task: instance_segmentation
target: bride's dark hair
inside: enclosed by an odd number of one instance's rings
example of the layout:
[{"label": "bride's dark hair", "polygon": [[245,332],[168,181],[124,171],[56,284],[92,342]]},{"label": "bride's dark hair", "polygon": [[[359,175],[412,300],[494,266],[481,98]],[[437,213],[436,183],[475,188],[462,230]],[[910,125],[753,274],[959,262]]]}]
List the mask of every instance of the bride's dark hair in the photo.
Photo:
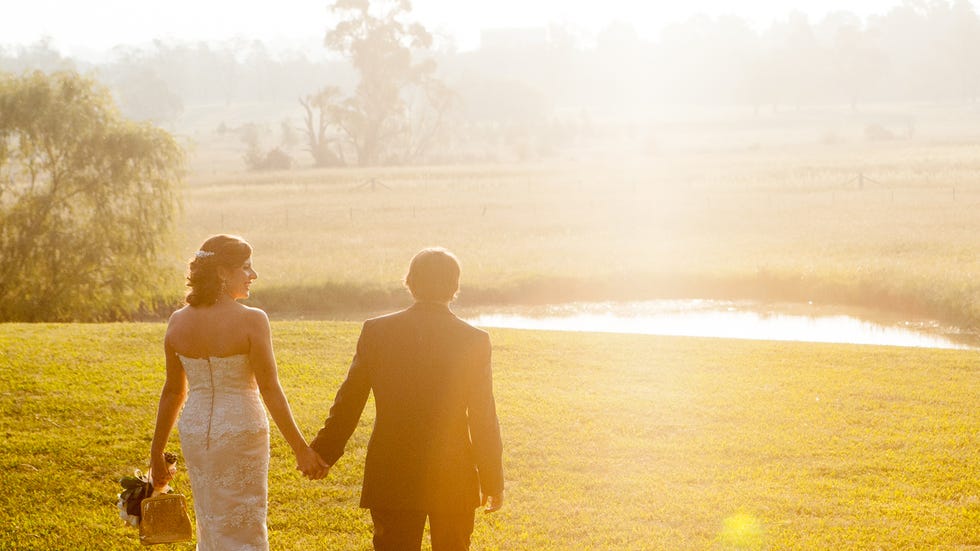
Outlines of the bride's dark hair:
[{"label": "bride's dark hair", "polygon": [[252,248],[245,240],[237,236],[222,234],[211,237],[204,242],[200,248],[190,260],[186,280],[186,285],[188,289],[185,299],[186,303],[192,306],[206,305],[215,303],[220,298],[221,288],[221,281],[218,271],[219,266],[234,268],[242,265],[252,255]]}]

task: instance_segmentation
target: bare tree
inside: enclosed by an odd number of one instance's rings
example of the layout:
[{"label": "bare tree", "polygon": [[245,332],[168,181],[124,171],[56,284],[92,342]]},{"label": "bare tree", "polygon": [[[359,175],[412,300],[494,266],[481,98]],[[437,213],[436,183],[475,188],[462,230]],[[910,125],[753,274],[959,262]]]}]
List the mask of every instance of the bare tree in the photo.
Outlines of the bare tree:
[{"label": "bare tree", "polygon": [[847,25],[839,28],[836,34],[833,53],[835,65],[840,86],[846,95],[852,110],[856,110],[858,101],[869,96],[874,85],[883,73],[887,62],[883,54],[874,44],[867,33],[855,25]]},{"label": "bare tree", "polygon": [[345,165],[343,151],[340,147],[335,147],[336,140],[330,136],[330,129],[333,123],[330,111],[332,102],[339,96],[339,90],[334,87],[327,87],[319,92],[298,99],[304,110],[304,126],[307,144],[307,150],[312,156],[316,167],[340,166]]},{"label": "bare tree", "polygon": [[[357,163],[362,166],[413,161],[425,151],[451,103],[448,88],[434,77],[435,63],[432,59],[414,60],[412,53],[432,47],[432,36],[420,23],[408,23],[404,20],[411,11],[411,3],[406,0],[390,0],[373,3],[368,0],[335,0],[330,9],[341,18],[338,24],[328,32],[325,41],[327,47],[347,57],[359,75],[359,81],[352,95],[342,99],[337,88],[328,88],[301,101],[307,113],[307,130],[312,152],[321,151],[329,128],[334,125],[356,155]],[[424,111],[414,110],[405,99],[413,90],[422,92],[428,103]]]}]

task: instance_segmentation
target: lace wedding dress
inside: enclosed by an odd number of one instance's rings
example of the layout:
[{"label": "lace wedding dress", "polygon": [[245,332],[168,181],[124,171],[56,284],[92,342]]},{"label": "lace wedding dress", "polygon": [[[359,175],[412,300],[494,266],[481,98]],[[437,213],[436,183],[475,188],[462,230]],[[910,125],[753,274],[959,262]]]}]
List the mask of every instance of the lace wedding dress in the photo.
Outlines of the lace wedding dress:
[{"label": "lace wedding dress", "polygon": [[227,356],[207,359],[180,357],[189,385],[188,397],[178,423],[182,451],[190,480],[197,527],[197,547],[199,551],[268,550],[267,527],[266,523],[269,453],[269,423],[247,355]]}]

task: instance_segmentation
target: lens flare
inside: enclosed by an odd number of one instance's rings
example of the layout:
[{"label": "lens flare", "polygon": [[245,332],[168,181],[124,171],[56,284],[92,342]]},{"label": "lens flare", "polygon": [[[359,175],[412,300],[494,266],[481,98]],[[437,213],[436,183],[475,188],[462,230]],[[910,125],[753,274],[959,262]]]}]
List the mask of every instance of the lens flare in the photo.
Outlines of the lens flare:
[{"label": "lens flare", "polygon": [[740,513],[726,518],[723,522],[723,527],[719,537],[719,542],[727,548],[752,550],[763,549],[763,529],[760,521],[752,515]]}]

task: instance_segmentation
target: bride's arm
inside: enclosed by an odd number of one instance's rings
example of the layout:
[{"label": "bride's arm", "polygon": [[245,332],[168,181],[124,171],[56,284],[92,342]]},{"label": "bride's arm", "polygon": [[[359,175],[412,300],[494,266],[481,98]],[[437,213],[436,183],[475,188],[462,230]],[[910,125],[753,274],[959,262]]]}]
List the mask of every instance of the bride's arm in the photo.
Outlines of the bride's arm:
[{"label": "bride's arm", "polygon": [[276,363],[272,345],[270,324],[267,316],[263,311],[255,309],[251,311],[249,360],[254,372],[260,392],[272,418],[296,456],[298,464],[297,469],[312,478],[321,478],[327,474],[329,467],[308,445],[293,417],[290,406],[279,381]]},{"label": "bride's arm", "polygon": [[166,378],[160,397],[155,429],[151,447],[150,469],[153,474],[155,488],[162,488],[168,483],[171,476],[164,455],[168,440],[187,396],[187,384],[186,375],[178,357],[173,350],[165,340]]}]

